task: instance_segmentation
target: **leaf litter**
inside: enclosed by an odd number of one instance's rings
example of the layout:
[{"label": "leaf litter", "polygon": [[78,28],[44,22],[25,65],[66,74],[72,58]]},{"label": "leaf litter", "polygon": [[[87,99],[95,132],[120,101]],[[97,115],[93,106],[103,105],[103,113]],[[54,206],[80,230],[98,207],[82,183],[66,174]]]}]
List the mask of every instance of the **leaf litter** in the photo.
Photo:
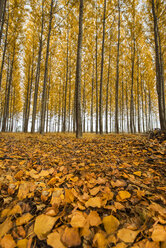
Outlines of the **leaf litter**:
[{"label": "leaf litter", "polygon": [[51,247],[55,248],[74,247],[82,247],[86,248],[95,247],[103,248],[110,247],[121,248],[125,247],[142,248],[166,248],[166,186],[165,182],[166,162],[165,158],[166,152],[166,144],[157,140],[149,140],[143,135],[109,135],[97,136],[88,134],[82,139],[77,139],[71,134],[48,134],[44,135],[18,134],[1,134],[0,139],[0,247],[4,248],[9,247]]}]

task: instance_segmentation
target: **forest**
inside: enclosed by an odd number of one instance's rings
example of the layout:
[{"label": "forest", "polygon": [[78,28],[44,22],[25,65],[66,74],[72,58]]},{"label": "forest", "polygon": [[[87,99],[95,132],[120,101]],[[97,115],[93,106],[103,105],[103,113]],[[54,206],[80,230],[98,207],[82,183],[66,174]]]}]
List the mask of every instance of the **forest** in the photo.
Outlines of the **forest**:
[{"label": "forest", "polygon": [[[164,59],[166,55],[165,47],[166,41],[166,22],[165,11],[166,5],[164,0],[156,1],[148,0],[144,2],[136,0],[112,1],[85,1],[82,12],[82,20],[79,27],[79,1],[75,0],[67,1],[49,1],[45,0],[41,1],[1,0],[0,61],[0,125],[2,131],[45,132],[75,132],[77,125],[77,116],[76,105],[79,110],[79,117],[81,124],[82,132],[94,132],[99,133],[122,132],[146,132],[154,128],[166,129],[165,98],[165,71],[166,65]],[[78,53],[80,58],[79,66],[77,70]],[[78,50],[78,40],[82,41]],[[79,80],[78,93],[76,86]]]},{"label": "forest", "polygon": [[137,248],[166,248],[166,81],[166,0],[0,0],[0,248]]}]

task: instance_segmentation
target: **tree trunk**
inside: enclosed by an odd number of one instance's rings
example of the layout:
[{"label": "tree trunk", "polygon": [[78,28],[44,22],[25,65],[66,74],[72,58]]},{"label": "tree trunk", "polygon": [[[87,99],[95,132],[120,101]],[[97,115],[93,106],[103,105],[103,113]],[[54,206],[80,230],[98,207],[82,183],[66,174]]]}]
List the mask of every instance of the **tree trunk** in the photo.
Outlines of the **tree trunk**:
[{"label": "tree trunk", "polygon": [[118,113],[118,102],[119,96],[118,98],[119,92],[118,93],[119,87],[119,58],[120,42],[120,0],[118,0],[118,36],[117,51],[117,61],[116,76],[115,93],[115,132],[118,133],[119,133],[119,128]]},{"label": "tree trunk", "polygon": [[45,122],[46,106],[46,91],[47,85],[48,69],[48,63],[49,53],[50,41],[52,25],[53,12],[53,8],[54,0],[51,0],[50,9],[49,23],[49,27],[47,41],[47,46],[46,55],[45,66],[44,79],[42,95],[41,107],[41,111],[40,126],[40,133],[42,134],[44,132],[45,126]]},{"label": "tree trunk", "polygon": [[92,87],[91,102],[91,123],[90,127],[91,125],[90,131],[91,129],[91,133],[93,133],[93,114],[94,110],[93,112],[94,98],[94,78],[95,66],[94,62],[95,63],[94,59],[93,58],[93,63],[92,78]]},{"label": "tree trunk", "polygon": [[106,114],[105,118],[106,116],[105,121],[105,125],[106,133],[108,133],[108,102],[109,88],[110,73],[111,56],[111,47],[109,50],[109,56],[108,71],[107,81],[106,94]]},{"label": "tree trunk", "polygon": [[98,132],[98,32],[97,17],[97,0],[96,2],[96,135]]},{"label": "tree trunk", "polygon": [[106,0],[104,0],[104,5],[103,22],[103,31],[102,46],[101,63],[101,69],[100,86],[100,90],[99,107],[99,122],[100,134],[103,134],[103,79],[104,63],[104,51],[105,35],[105,24],[106,8]]},{"label": "tree trunk", "polygon": [[32,121],[32,125],[31,130],[32,134],[35,130],[35,124],[36,116],[37,106],[38,90],[39,86],[40,72],[41,57],[42,53],[43,39],[44,23],[44,1],[46,0],[42,0],[42,22],[40,38],[39,45],[38,59],[36,72],[35,85],[34,99],[33,104]]},{"label": "tree trunk", "polygon": [[1,45],[1,41],[3,30],[4,23],[5,21],[6,7],[7,0],[1,0],[0,3],[0,47]]},{"label": "tree trunk", "polygon": [[79,28],[78,41],[77,56],[76,73],[75,93],[76,95],[76,137],[78,138],[82,137],[82,127],[81,110],[81,64],[82,50],[82,46],[83,28],[83,6],[84,0],[80,0],[79,18]]},{"label": "tree trunk", "polygon": [[161,130],[166,130],[166,126],[165,109],[165,101],[163,98],[164,92],[164,88],[163,90],[164,85],[162,82],[162,73],[160,61],[159,46],[158,28],[157,15],[156,17],[155,5],[154,0],[151,0],[152,4],[152,11],[153,17],[154,29],[155,47],[155,51],[156,69],[156,84],[158,97],[159,115]]}]

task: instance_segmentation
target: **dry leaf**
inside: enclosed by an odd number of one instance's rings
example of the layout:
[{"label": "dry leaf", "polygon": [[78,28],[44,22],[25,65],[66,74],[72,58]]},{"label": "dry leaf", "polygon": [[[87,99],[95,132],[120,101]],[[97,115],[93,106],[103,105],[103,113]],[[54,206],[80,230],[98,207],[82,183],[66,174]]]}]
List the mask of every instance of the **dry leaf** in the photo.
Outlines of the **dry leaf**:
[{"label": "dry leaf", "polygon": [[28,242],[28,240],[26,239],[20,239],[22,240],[18,240],[17,245],[18,248],[27,248]]},{"label": "dry leaf", "polygon": [[8,234],[4,236],[0,242],[1,247],[4,248],[12,248],[16,247],[16,244],[13,238],[10,234]]},{"label": "dry leaf", "polygon": [[135,239],[139,232],[140,231],[133,231],[129,229],[125,228],[123,228],[119,230],[117,234],[118,238],[127,243],[131,243],[134,242]]},{"label": "dry leaf", "polygon": [[56,217],[52,217],[47,215],[41,214],[43,215],[39,215],[36,219],[35,222],[34,231],[37,236],[40,240],[44,240],[50,232],[52,229],[57,219]]},{"label": "dry leaf", "polygon": [[63,233],[61,239],[65,246],[70,247],[78,246],[81,245],[81,239],[77,228],[72,228],[66,227],[66,228]]},{"label": "dry leaf", "polygon": [[29,213],[27,213],[22,216],[16,219],[16,225],[19,226],[25,224],[26,224],[34,217]]},{"label": "dry leaf", "polygon": [[13,226],[13,224],[11,220],[10,219],[6,219],[1,225],[0,223],[0,238],[4,236]]},{"label": "dry leaf", "polygon": [[71,226],[76,228],[79,227],[77,228],[84,227],[86,219],[85,218],[82,212],[77,211],[77,212],[74,213],[71,219],[71,223],[70,221]]},{"label": "dry leaf", "polygon": [[101,219],[99,215],[96,211],[91,211],[87,219],[89,222],[90,226],[98,226],[102,223]]},{"label": "dry leaf", "polygon": [[56,232],[50,233],[47,237],[47,244],[54,248],[65,248],[65,247],[61,241],[60,235],[59,233],[55,231]]},{"label": "dry leaf", "polygon": [[96,233],[94,237],[93,242],[94,247],[102,248],[106,248],[107,246],[107,242],[103,233]]},{"label": "dry leaf", "polygon": [[101,198],[99,197],[93,197],[95,198],[90,198],[85,204],[86,207],[89,208],[87,207],[91,207],[96,208],[94,207],[100,208],[102,204]]},{"label": "dry leaf", "polygon": [[166,227],[158,224],[159,225],[154,226],[153,231],[151,237],[153,241],[166,241]]},{"label": "dry leaf", "polygon": [[103,221],[104,227],[108,235],[109,234],[114,233],[117,229],[120,223],[119,222],[117,218],[112,215],[108,216],[107,216],[103,218]]},{"label": "dry leaf", "polygon": [[127,191],[119,191],[118,194],[119,198],[117,199],[123,200],[127,199],[131,197],[131,194]]}]

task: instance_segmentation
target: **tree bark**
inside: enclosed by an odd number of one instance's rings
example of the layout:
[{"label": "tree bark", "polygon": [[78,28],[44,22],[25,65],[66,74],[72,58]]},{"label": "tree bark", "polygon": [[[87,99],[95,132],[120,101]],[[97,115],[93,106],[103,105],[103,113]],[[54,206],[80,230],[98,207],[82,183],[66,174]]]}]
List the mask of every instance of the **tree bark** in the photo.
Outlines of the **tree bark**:
[{"label": "tree bark", "polygon": [[82,136],[82,126],[81,109],[81,64],[82,50],[82,46],[83,28],[83,8],[84,0],[80,0],[79,18],[79,28],[78,41],[77,56],[76,73],[75,93],[76,95],[76,136],[77,138],[81,138]]},{"label": "tree bark", "polygon": [[116,91],[115,94],[115,132],[118,133],[119,133],[119,128],[118,113],[118,107],[119,91],[118,93],[119,89],[119,59],[120,43],[120,0],[118,0],[118,36],[117,51],[117,61],[116,76],[115,91]]},{"label": "tree bark", "polygon": [[103,30],[102,47],[101,64],[101,69],[100,86],[100,90],[99,107],[99,122],[100,134],[103,134],[103,79],[104,63],[104,51],[105,35],[105,24],[106,8],[106,0],[104,0],[104,5],[103,22]]}]

